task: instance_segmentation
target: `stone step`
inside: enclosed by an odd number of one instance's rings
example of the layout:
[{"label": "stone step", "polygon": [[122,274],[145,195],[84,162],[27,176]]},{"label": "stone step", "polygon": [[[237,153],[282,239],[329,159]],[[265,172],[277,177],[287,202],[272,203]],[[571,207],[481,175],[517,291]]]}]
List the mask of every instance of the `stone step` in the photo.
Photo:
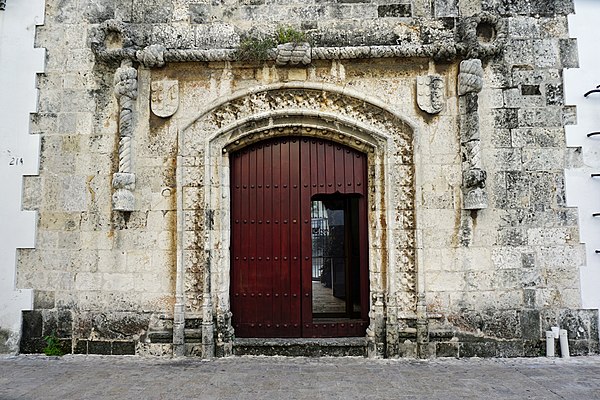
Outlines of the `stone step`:
[{"label": "stone step", "polygon": [[233,345],[233,355],[240,355],[290,356],[298,357],[299,356],[313,357],[330,356],[351,356],[366,357],[367,353],[367,343],[365,337],[346,337],[342,338],[238,338],[235,339]]}]

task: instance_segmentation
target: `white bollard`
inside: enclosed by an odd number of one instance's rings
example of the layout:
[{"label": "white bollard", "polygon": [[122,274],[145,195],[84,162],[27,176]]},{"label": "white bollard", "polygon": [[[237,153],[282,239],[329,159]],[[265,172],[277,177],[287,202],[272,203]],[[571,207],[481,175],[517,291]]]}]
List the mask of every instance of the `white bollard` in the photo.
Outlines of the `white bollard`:
[{"label": "white bollard", "polygon": [[560,334],[559,332],[560,338],[561,357],[566,358],[570,358],[568,341],[567,330],[561,329],[560,330]]},{"label": "white bollard", "polygon": [[555,342],[554,335],[552,331],[546,331],[546,356],[549,357],[555,357]]}]

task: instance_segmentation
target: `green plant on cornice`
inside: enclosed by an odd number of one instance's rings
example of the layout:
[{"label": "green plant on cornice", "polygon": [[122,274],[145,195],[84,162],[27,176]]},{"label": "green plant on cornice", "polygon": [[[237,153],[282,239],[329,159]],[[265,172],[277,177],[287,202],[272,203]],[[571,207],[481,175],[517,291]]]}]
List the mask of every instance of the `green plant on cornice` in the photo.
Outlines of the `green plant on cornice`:
[{"label": "green plant on cornice", "polygon": [[272,38],[257,38],[247,37],[241,41],[237,52],[238,56],[241,60],[258,60],[263,61],[269,59],[269,53],[271,49],[277,46],[277,42]]},{"label": "green plant on cornice", "polygon": [[276,31],[275,36],[276,34],[276,39],[278,44],[291,43],[301,43],[307,41],[306,32],[299,31],[292,27],[288,26],[279,26]]},{"label": "green plant on cornice", "polygon": [[278,45],[286,43],[298,43],[307,42],[306,33],[287,26],[278,26],[273,36],[257,38],[255,37],[246,37],[241,41],[237,52],[240,60],[256,60],[263,61],[269,59],[270,51]]},{"label": "green plant on cornice", "polygon": [[44,354],[50,356],[61,356],[65,354],[61,348],[59,338],[53,333],[43,337],[44,341],[46,342],[46,346],[43,350]]}]

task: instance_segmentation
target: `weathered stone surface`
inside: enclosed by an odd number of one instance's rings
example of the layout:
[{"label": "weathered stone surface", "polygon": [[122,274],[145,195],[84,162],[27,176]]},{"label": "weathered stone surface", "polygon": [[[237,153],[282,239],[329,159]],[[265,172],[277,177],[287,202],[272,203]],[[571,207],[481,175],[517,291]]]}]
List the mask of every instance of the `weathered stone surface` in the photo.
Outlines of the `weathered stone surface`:
[{"label": "weathered stone surface", "polygon": [[[565,15],[572,9],[570,2],[466,1],[272,3],[256,1],[229,4],[157,0],[154,4],[138,0],[125,4],[101,0],[81,7],[49,5],[46,26],[38,30],[38,44],[48,49],[48,72],[40,78],[39,113],[32,117],[31,130],[42,135],[41,175],[26,180],[25,204],[39,213],[37,249],[19,251],[18,286],[36,289],[34,310],[24,314],[22,351],[39,351],[42,333],[56,328],[76,353],[170,355],[175,351],[201,356],[277,351],[234,343],[229,298],[231,228],[229,156],[242,148],[270,137],[287,136],[331,140],[367,153],[369,294],[372,300],[369,335],[360,349],[349,346],[341,353],[412,357],[529,356],[541,353],[541,334],[550,320],[568,326],[575,353],[597,352],[597,326],[588,312],[580,310],[578,270],[583,254],[578,244],[577,211],[566,207],[562,175],[567,162],[563,124],[573,120],[575,113],[563,104],[562,68],[576,66],[575,42],[567,36]],[[235,61],[241,38],[272,38],[279,26],[289,26],[307,35],[308,43],[268,43],[266,60]],[[177,101],[167,104],[159,96],[170,93],[164,82],[178,82]],[[321,348],[293,345],[289,354],[323,354]],[[434,327],[444,326],[446,335],[427,334]]]}]

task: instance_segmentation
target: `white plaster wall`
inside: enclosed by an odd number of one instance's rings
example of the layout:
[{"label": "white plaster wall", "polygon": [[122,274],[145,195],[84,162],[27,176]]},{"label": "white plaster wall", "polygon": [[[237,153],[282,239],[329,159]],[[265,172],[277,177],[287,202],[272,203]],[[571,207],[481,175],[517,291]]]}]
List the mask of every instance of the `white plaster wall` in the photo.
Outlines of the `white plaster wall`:
[{"label": "white plaster wall", "polygon": [[[2,190],[0,197],[0,329],[11,331],[7,347],[11,350],[16,351],[20,329],[21,310],[32,308],[32,290],[15,289],[16,264],[16,248],[34,247],[36,212],[21,210],[22,187],[23,175],[34,175],[38,173],[39,161],[39,136],[29,134],[29,113],[36,111],[37,95],[35,73],[43,72],[45,53],[44,49],[34,49],[35,26],[43,23],[44,13],[44,0],[8,0],[5,11],[0,11],[0,182]],[[0,349],[5,345],[0,342]]]},{"label": "white plaster wall", "polygon": [[600,49],[599,45],[600,3],[596,0],[575,0],[576,14],[569,16],[569,36],[577,38],[580,68],[564,70],[565,92],[565,104],[577,106],[577,125],[566,126],[567,146],[581,146],[583,157],[583,166],[566,171],[567,202],[571,206],[577,206],[579,210],[580,240],[586,244],[586,264],[580,268],[582,299],[582,307],[587,308],[600,308],[600,254],[595,253],[596,249],[600,250],[600,217],[592,217],[593,213],[600,212],[600,178],[592,178],[590,173],[600,173],[600,136],[591,139],[586,136],[589,132],[600,131],[600,93],[591,95],[586,98],[582,95],[600,84]]}]

